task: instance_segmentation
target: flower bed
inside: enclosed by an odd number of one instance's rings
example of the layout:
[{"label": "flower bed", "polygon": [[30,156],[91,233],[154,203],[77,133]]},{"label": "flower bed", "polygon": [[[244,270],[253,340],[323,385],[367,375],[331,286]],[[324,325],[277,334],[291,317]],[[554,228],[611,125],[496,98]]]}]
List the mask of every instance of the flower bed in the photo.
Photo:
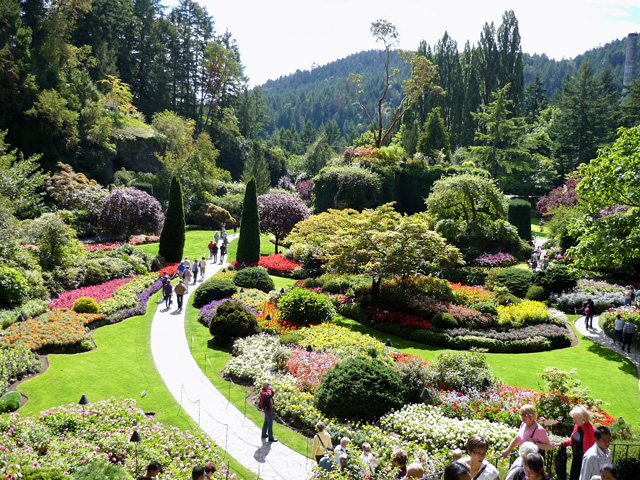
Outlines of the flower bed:
[{"label": "flower bed", "polygon": [[459,283],[453,283],[449,282],[453,290],[456,302],[465,306],[470,307],[479,302],[487,302],[485,301],[493,302],[495,298],[495,294],[489,290],[485,290],[482,286],[473,286],[463,285]]},{"label": "flower bed", "polygon": [[376,322],[383,323],[391,323],[400,325],[405,327],[422,329],[423,330],[429,330],[432,326],[428,320],[418,316],[405,313],[396,312],[392,312],[373,306],[368,306],[366,309],[367,314]]},{"label": "flower bed", "polygon": [[624,304],[624,293],[617,291],[607,291],[605,292],[599,291],[592,293],[584,291],[576,291],[555,295],[551,295],[549,301],[559,309],[568,314],[582,314],[588,299],[593,299],[595,306],[595,313],[600,314],[608,309],[617,307]]},{"label": "flower bed", "polygon": [[501,267],[510,266],[516,263],[515,259],[510,253],[500,252],[496,254],[485,253],[474,260],[474,263],[479,266],[486,267]]},{"label": "flower bed", "polygon": [[276,275],[291,274],[296,269],[302,266],[300,263],[287,259],[280,254],[273,254],[266,256],[262,256],[259,261],[258,265],[267,269],[269,274]]},{"label": "flower bed", "polygon": [[20,380],[22,376],[41,371],[41,364],[36,355],[28,347],[17,345],[13,347],[0,344],[0,396],[8,391],[11,380]]},{"label": "flower bed", "polygon": [[257,316],[258,323],[262,329],[265,332],[279,335],[289,333],[302,327],[291,322],[286,321],[281,318],[280,311],[273,302],[266,302],[262,307],[261,311]]},{"label": "flower bed", "polygon": [[162,269],[161,269],[157,272],[160,277],[162,277],[166,272],[169,277],[173,277],[177,272],[177,269],[180,264],[180,262],[165,262]]},{"label": "flower bed", "polygon": [[576,286],[574,290],[575,292],[598,293],[624,293],[625,287],[615,284],[611,284],[607,282],[603,281],[592,280],[586,279],[579,279]]},{"label": "flower bed", "polygon": [[111,298],[114,292],[129,282],[133,280],[133,278],[126,278],[122,279],[117,279],[98,285],[81,288],[61,293],[58,298],[49,303],[49,308],[52,309],[62,308],[71,309],[75,301],[81,297],[90,297],[96,300],[98,303],[107,298]]},{"label": "flower bed", "polygon": [[362,355],[370,355],[373,351],[378,356],[382,357],[385,347],[381,342],[369,335],[363,334],[329,323],[324,323],[320,325],[302,328],[298,331],[302,337],[301,345],[311,345],[314,350],[324,350],[332,352],[342,359]]},{"label": "flower bed", "polygon": [[324,375],[338,363],[338,357],[330,353],[318,352],[313,351],[309,352],[304,349],[296,348],[291,352],[291,357],[287,362],[285,367],[286,371],[296,379],[296,384],[299,389],[313,394],[318,386],[319,386]]},{"label": "flower bed", "polygon": [[[111,242],[89,243],[83,245],[85,250],[90,252],[101,251],[109,251],[117,249],[127,244],[128,243],[123,242]],[[158,242],[159,238],[158,236],[148,235],[135,235],[130,238],[128,244],[133,245],[142,245],[142,244]]]},{"label": "flower bed", "polygon": [[103,300],[99,303],[100,311],[109,317],[119,311],[135,308],[140,306],[140,294],[144,292],[155,283],[159,283],[153,293],[162,286],[157,273],[153,273],[148,275],[140,276],[124,285],[115,291],[111,297]]},{"label": "flower bed", "polygon": [[[219,305],[226,301],[238,302],[241,301],[234,298],[223,298],[225,299],[215,300],[201,307],[198,313],[198,321],[204,325],[208,328],[210,327],[212,318],[215,314],[217,309]],[[250,305],[244,304],[244,305],[252,314],[256,315],[256,308]]]},{"label": "flower bed", "polygon": [[[122,293],[122,298],[117,299],[118,303],[122,300],[121,306],[127,304],[109,314],[106,319],[109,323],[116,323],[133,316],[142,315],[146,314],[146,307],[149,299],[162,288],[162,281],[157,278],[156,274],[151,274],[144,277],[146,281],[142,281],[135,287],[142,290],[136,293],[133,289]],[[133,305],[129,304],[131,294],[135,295],[135,300]],[[112,307],[118,305],[117,303],[109,306]]]},{"label": "flower bed", "polygon": [[636,345],[640,345],[640,338],[638,332],[640,332],[640,308],[632,306],[623,306],[621,307],[609,309],[601,314],[599,321],[602,328],[609,336],[613,337],[614,323],[618,313],[625,322],[630,321],[636,325],[636,334],[634,337],[634,342]]},{"label": "flower bed", "polygon": [[[192,468],[212,460],[218,468],[213,478],[224,479],[229,478],[236,479],[234,474],[229,475],[220,451],[216,449],[207,435],[199,431],[181,431],[174,427],[167,427],[148,418],[133,399],[112,399],[83,406],[75,405],[61,406],[30,417],[14,414],[0,418],[0,431],[4,432],[0,439],[0,477],[4,476],[3,466],[14,466],[44,468],[56,468],[70,475],[80,466],[98,459],[122,465],[133,478],[143,474],[147,464],[152,460],[158,461],[163,467],[162,479],[190,478]],[[135,450],[129,440],[135,428],[145,441],[137,443]],[[19,478],[15,475],[6,478]]]},{"label": "flower bed", "polygon": [[497,322],[499,326],[521,327],[526,324],[536,324],[545,323],[550,320],[549,312],[545,304],[541,302],[529,300],[525,300],[519,303],[514,303],[504,306],[498,305],[498,313]]},{"label": "flower bed", "polygon": [[106,317],[102,314],[80,314],[70,310],[59,309],[51,311],[37,317],[21,322],[15,323],[5,330],[1,341],[12,346],[19,345],[41,353],[52,352],[84,351],[92,348],[91,343],[82,343],[89,340],[87,326],[99,323]]},{"label": "flower bed", "polygon": [[235,378],[249,381],[252,383],[261,382],[265,379],[271,378],[272,373],[282,368],[288,359],[289,353],[288,349],[280,344],[279,337],[262,333],[261,334],[239,339],[235,341],[233,350],[235,356],[228,362],[223,371],[225,375]]}]

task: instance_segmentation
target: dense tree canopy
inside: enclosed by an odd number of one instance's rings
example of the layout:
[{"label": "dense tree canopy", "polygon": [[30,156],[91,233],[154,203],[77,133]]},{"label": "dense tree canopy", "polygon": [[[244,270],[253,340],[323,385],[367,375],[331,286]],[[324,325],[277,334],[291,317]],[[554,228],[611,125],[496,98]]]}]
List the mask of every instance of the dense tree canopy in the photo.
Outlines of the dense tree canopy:
[{"label": "dense tree canopy", "polygon": [[284,194],[276,193],[258,196],[258,202],[260,229],[263,232],[274,234],[275,240],[275,253],[278,254],[278,247],[281,240],[290,233],[294,226],[299,222],[304,220],[309,216],[310,212],[304,201],[299,198]]}]

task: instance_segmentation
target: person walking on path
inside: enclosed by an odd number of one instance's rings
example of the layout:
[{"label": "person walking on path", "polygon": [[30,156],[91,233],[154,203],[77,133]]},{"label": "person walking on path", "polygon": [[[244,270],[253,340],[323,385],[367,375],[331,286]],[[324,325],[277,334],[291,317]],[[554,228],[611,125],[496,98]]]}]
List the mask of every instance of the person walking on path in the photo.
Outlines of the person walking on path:
[{"label": "person walking on path", "polygon": [[224,260],[225,255],[226,257],[227,251],[227,247],[225,243],[223,242],[219,249],[220,257],[220,264],[223,264]]},{"label": "person walking on path", "polygon": [[197,280],[199,268],[199,263],[197,257],[194,257],[193,263],[192,263],[193,283],[195,285]]},{"label": "person walking on path", "polygon": [[164,285],[163,290],[164,299],[165,303],[165,307],[168,309],[170,308],[172,301],[172,296],[173,288],[170,282],[166,282]]},{"label": "person walking on path", "polygon": [[177,268],[178,276],[180,279],[184,278],[184,272],[186,268],[183,261],[178,266]]},{"label": "person walking on path", "polygon": [[595,312],[595,305],[592,299],[589,298],[586,304],[584,314],[585,312],[585,320],[586,328],[588,329],[592,329],[593,327],[592,325],[593,319]]},{"label": "person walking on path", "polygon": [[185,285],[184,280],[180,280],[180,282],[176,285],[175,290],[177,302],[178,312],[182,311],[183,303],[183,298],[184,294],[188,292],[187,288]]},{"label": "person walking on path", "polygon": [[192,275],[191,268],[186,268],[184,272],[184,273],[183,277],[186,290],[186,293],[188,293],[188,288],[190,280]]},{"label": "person walking on path", "polygon": [[217,243],[214,243],[213,246],[212,250],[213,262],[216,263],[217,261],[218,255],[218,251],[219,249]]},{"label": "person walking on path", "polygon": [[614,346],[618,340],[622,346],[623,342],[623,330],[625,323],[622,319],[620,314],[617,314],[616,318],[614,322],[614,333],[613,340]]},{"label": "person walking on path", "polygon": [[630,353],[631,346],[633,341],[636,328],[636,325],[629,318],[623,328],[623,341],[622,348],[624,352],[625,347],[627,347],[627,353]]},{"label": "person walking on path", "polygon": [[273,434],[273,401],[274,393],[269,382],[265,381],[260,391],[260,395],[259,404],[264,413],[264,421],[262,429],[262,439],[268,438],[268,442],[277,442]]},{"label": "person walking on path", "polygon": [[220,234],[216,231],[214,235],[214,238],[216,245],[220,239]]},{"label": "person walking on path", "polygon": [[213,240],[208,244],[209,254],[209,255],[210,260],[213,256],[213,246],[215,245],[213,241]]},{"label": "person walking on path", "polygon": [[206,269],[206,265],[207,263],[205,257],[203,256],[200,261],[199,263],[199,267],[201,275],[201,281],[203,281],[205,276]]}]

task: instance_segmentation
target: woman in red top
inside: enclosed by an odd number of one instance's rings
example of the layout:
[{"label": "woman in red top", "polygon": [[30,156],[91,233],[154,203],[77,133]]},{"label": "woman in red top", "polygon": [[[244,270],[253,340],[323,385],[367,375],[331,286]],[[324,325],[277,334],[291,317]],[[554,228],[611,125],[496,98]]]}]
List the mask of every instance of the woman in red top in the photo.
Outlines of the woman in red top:
[{"label": "woman in red top", "polygon": [[570,414],[574,421],[575,426],[569,439],[562,442],[555,442],[553,446],[571,446],[573,457],[571,467],[569,480],[579,480],[583,455],[589,448],[595,444],[595,429],[591,421],[591,414],[585,407],[578,405],[571,410]]}]

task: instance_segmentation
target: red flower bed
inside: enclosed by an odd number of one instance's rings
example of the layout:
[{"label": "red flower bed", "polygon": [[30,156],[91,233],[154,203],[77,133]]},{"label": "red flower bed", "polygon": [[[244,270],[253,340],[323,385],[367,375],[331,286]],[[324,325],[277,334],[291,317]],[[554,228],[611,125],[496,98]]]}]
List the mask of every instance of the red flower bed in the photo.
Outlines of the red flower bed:
[{"label": "red flower bed", "polygon": [[315,352],[317,351],[308,352],[304,349],[293,349],[291,357],[287,362],[286,367],[287,372],[295,377],[297,387],[302,391],[313,393],[321,383],[323,376],[337,364],[339,360],[337,356],[326,352]]},{"label": "red flower bed", "polygon": [[95,299],[99,303],[102,299],[111,298],[112,294],[119,288],[134,279],[132,278],[127,278],[123,279],[117,279],[104,283],[100,285],[85,287],[61,293],[58,298],[49,303],[49,309],[62,308],[71,309],[75,301],[81,297],[90,297]]},{"label": "red flower bed", "polygon": [[396,312],[392,312],[372,306],[368,306],[366,310],[368,314],[372,317],[374,321],[382,323],[389,323],[398,324],[405,327],[422,329],[425,330],[429,330],[432,326],[430,322],[421,317],[405,313]]},{"label": "red flower bed", "polygon": [[158,272],[161,278],[163,276],[165,272],[166,272],[169,277],[173,277],[176,273],[177,272],[177,268],[180,264],[180,262],[165,262],[162,269],[161,268]]},{"label": "red flower bed", "polygon": [[[245,263],[244,267],[251,267],[260,266],[268,270],[269,274],[277,275],[280,274],[288,274],[302,265],[294,261],[285,258],[280,254],[273,254],[266,256],[261,256],[259,263]],[[237,268],[240,264],[235,260],[230,263]]]},{"label": "red flower bed", "polygon": [[401,364],[406,364],[410,362],[417,362],[425,366],[429,365],[429,363],[417,355],[409,353],[401,352],[389,352],[389,357],[391,357],[396,363]]},{"label": "red flower bed", "polygon": [[263,330],[268,332],[282,335],[283,334],[289,333],[297,329],[301,328],[299,325],[280,319],[280,310],[276,307],[274,303],[266,302],[263,306],[261,312],[255,316],[258,322],[258,323]]}]

